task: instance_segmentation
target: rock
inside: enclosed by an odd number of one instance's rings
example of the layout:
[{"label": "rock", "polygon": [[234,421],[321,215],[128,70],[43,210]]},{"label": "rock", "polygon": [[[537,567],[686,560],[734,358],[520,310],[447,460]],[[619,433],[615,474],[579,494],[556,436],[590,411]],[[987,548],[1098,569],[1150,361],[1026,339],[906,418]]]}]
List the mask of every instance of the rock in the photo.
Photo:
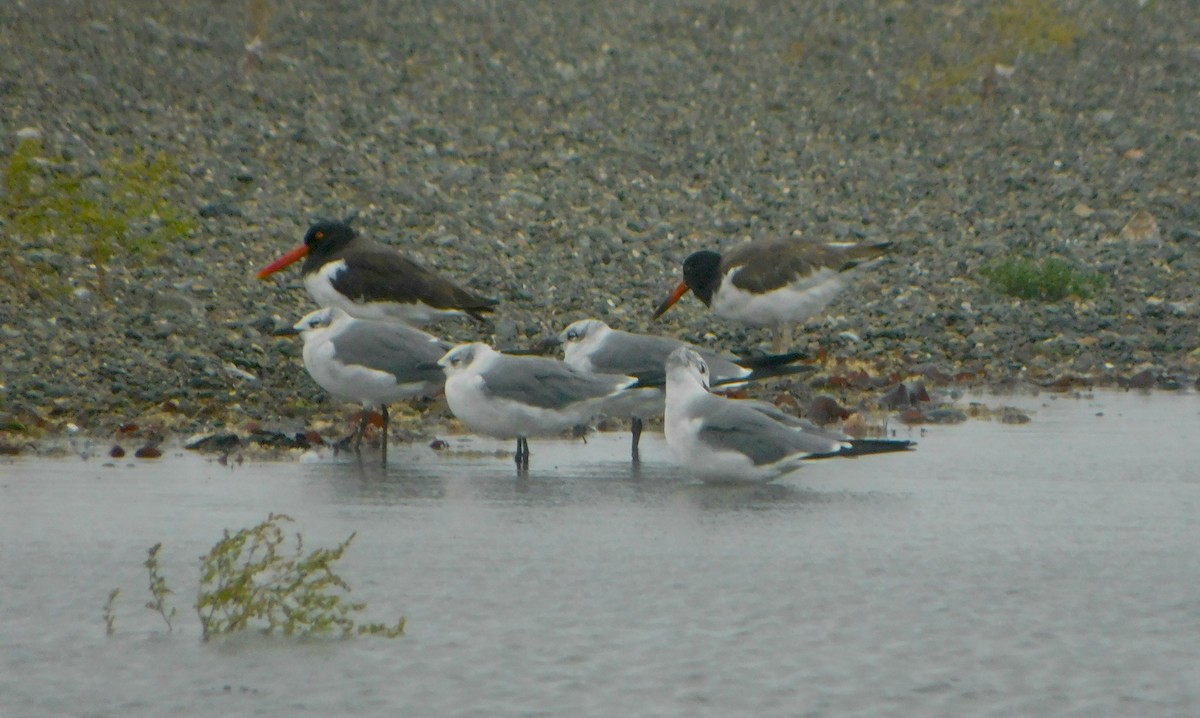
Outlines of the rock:
[{"label": "rock", "polygon": [[212,452],[225,453],[241,446],[241,439],[234,433],[220,433],[206,436],[185,443],[184,448],[190,450],[202,452]]},{"label": "rock", "polygon": [[848,418],[852,412],[839,404],[833,397],[822,395],[814,398],[805,415],[809,420],[821,425],[828,424]]}]

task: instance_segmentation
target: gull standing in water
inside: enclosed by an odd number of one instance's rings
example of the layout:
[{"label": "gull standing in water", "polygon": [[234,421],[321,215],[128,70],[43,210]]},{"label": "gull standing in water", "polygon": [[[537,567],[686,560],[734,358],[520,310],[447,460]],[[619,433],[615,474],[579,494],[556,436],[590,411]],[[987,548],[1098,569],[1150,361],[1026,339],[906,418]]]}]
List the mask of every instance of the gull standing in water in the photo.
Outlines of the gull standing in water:
[{"label": "gull standing in water", "polygon": [[300,334],[304,342],[303,359],[307,371],[322,388],[337,398],[362,404],[364,410],[358,427],[352,436],[355,452],[359,450],[371,409],[379,406],[383,418],[382,461],[386,466],[389,422],[388,404],[401,400],[438,394],[444,385],[444,375],[434,364],[450,346],[438,338],[400,322],[357,319],[334,307],[327,307],[307,314],[290,329],[279,334]]},{"label": "gull standing in water", "polygon": [[728,399],[709,392],[709,367],[697,352],[685,347],[673,350],[666,362],[667,381],[665,429],[667,444],[679,463],[704,482],[767,482],[797,469],[808,459],[849,456],[908,450],[914,443],[904,440],[872,439],[853,439],[844,435],[823,430],[804,420],[791,416],[764,402]]},{"label": "gull standing in water", "polygon": [[[746,382],[812,371],[812,366],[794,364],[805,357],[802,353],[795,353],[747,358],[739,358],[701,349],[678,339],[629,332],[613,329],[600,320],[592,318],[576,321],[565,328],[556,338],[563,345],[565,362],[580,370],[597,373],[635,376],[642,381],[664,379],[664,364],[672,351],[685,346],[694,350],[705,360],[712,374],[712,384],[732,389],[745,386]],[[631,420],[633,461],[639,461],[639,444],[644,419],[661,415],[664,411],[664,393],[661,389],[645,388],[609,403],[604,411],[607,415]]]},{"label": "gull standing in water", "polygon": [[705,250],[688,255],[683,264],[683,279],[670,296],[655,308],[654,318],[660,317],[690,290],[719,316],[754,326],[775,327],[774,353],[780,353],[790,347],[792,326],[814,316],[847,286],[854,270],[873,265],[883,256],[890,243],[859,244],[825,243],[793,237],[778,237],[747,242],[724,254]]},{"label": "gull standing in water", "polygon": [[637,384],[636,377],[595,374],[578,370],[558,360],[543,357],[500,354],[484,343],[468,343],[455,346],[436,363],[444,369],[446,376],[445,389],[447,401],[453,414],[474,431],[500,439],[517,439],[516,463],[519,470],[527,470],[529,465],[528,437],[554,435],[581,425],[585,425],[604,410],[606,404],[619,398]]}]

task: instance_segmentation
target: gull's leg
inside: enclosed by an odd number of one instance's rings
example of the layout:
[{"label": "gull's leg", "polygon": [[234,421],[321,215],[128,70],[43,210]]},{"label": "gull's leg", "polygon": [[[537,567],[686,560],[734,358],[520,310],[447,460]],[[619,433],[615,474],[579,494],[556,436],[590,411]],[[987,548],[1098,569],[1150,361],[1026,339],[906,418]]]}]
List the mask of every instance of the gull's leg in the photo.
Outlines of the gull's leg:
[{"label": "gull's leg", "polygon": [[643,428],[643,420],[639,417],[633,417],[631,422],[632,440],[632,461],[636,463],[640,461],[639,448],[640,438]]},{"label": "gull's leg", "polygon": [[777,354],[781,354],[789,350],[792,343],[792,326],[790,322],[780,322],[776,328],[773,346],[773,353]]},{"label": "gull's leg", "polygon": [[383,466],[387,465],[389,427],[390,420],[388,406],[385,404],[381,406],[382,422],[383,426],[381,442],[381,462]]},{"label": "gull's leg", "polygon": [[527,439],[519,436],[515,458],[515,462],[519,471],[527,470],[529,466],[529,451]]},{"label": "gull's leg", "polygon": [[360,421],[358,426],[353,435],[354,439],[352,447],[356,454],[360,453],[360,449],[364,433],[370,417],[370,408],[364,407],[360,415]]}]

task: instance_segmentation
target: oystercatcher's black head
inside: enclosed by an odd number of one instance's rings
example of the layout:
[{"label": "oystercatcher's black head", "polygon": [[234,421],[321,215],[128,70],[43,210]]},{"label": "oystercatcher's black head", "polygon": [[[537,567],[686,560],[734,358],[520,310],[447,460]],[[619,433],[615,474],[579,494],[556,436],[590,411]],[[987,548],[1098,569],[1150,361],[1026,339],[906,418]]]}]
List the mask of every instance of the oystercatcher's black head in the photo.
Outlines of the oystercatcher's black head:
[{"label": "oystercatcher's black head", "polygon": [[683,273],[684,281],[691,290],[706,306],[710,306],[714,294],[721,283],[720,264],[721,256],[718,252],[704,250],[696,252],[688,256],[683,263]]},{"label": "oystercatcher's black head", "polygon": [[263,279],[301,259],[306,259],[302,269],[306,275],[321,266],[334,254],[343,250],[355,240],[357,235],[346,222],[322,221],[311,226],[305,235],[304,244],[289,252],[257,273],[258,278]]},{"label": "oystercatcher's black head", "polygon": [[690,289],[706,306],[710,306],[713,295],[721,283],[720,266],[721,256],[715,251],[698,251],[688,256],[683,263],[683,280],[670,295],[655,310],[653,318],[657,319],[679,300]]},{"label": "oystercatcher's black head", "polygon": [[321,221],[311,225],[304,238],[304,242],[311,252],[317,252],[328,254],[342,249],[358,236],[355,232],[347,223],[336,221]]}]

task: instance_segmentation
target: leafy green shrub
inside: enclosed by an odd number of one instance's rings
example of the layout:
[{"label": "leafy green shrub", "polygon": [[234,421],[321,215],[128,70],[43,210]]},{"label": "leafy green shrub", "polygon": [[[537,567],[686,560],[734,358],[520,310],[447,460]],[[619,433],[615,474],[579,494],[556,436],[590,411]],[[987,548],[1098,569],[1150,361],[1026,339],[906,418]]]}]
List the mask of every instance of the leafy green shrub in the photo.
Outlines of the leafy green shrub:
[{"label": "leafy green shrub", "polygon": [[[354,615],[366,609],[366,604],[346,602],[343,595],[351,589],[333,570],[332,566],[352,543],[355,533],[332,549],[318,548],[305,555],[302,536],[296,533],[294,553],[282,551],[286,538],[282,524],[293,520],[286,515],[273,513],[257,526],[232,533],[226,530],[223,537],[201,560],[201,578],[195,607],[201,622],[205,642],[214,636],[254,629],[266,634],[307,635],[338,631],[340,636],[373,635],[394,638],[403,634],[405,623],[403,617],[394,625],[378,623],[360,624],[355,622]],[[158,569],[160,543],[150,548],[144,565],[148,569],[150,590],[153,598],[146,607],[159,613],[170,627],[176,609],[167,607],[167,597],[173,594]],[[115,622],[114,604],[119,592],[117,588],[110,593],[104,611],[106,633],[113,635]]]},{"label": "leafy green shrub", "polygon": [[305,557],[301,535],[297,534],[295,552],[287,556],[279,551],[286,538],[280,523],[293,521],[289,516],[271,513],[266,521],[252,528],[225,535],[202,560],[200,588],[196,607],[203,627],[204,639],[256,626],[266,633],[279,631],[286,635],[316,633],[339,630],[344,637],[353,633],[397,636],[403,633],[404,619],[391,627],[382,624],[356,625],[352,616],[366,608],[366,603],[346,603],[338,592],[349,592],[349,587],[333,570],[331,565],[338,560],[353,541],[355,533],[333,549],[315,549]]},{"label": "leafy green shrub", "polygon": [[11,272],[10,281],[21,294],[63,294],[70,285],[62,270],[75,257],[84,257],[95,266],[98,291],[106,297],[105,265],[120,252],[133,261],[153,258],[164,244],[191,234],[196,228],[195,217],[170,203],[167,193],[179,182],[180,171],[175,162],[163,152],[152,157],[140,149],[130,157],[117,153],[102,162],[97,176],[86,177],[60,157],[49,156],[40,139],[26,138],[19,142],[4,169],[0,205]]},{"label": "leafy green shrub", "polygon": [[1104,280],[1101,275],[1081,271],[1062,259],[1051,257],[1039,261],[1030,259],[1008,259],[996,262],[981,269],[981,274],[999,291],[1018,298],[1051,302],[1074,296],[1084,299],[1090,298],[1096,290],[1104,286]]}]

